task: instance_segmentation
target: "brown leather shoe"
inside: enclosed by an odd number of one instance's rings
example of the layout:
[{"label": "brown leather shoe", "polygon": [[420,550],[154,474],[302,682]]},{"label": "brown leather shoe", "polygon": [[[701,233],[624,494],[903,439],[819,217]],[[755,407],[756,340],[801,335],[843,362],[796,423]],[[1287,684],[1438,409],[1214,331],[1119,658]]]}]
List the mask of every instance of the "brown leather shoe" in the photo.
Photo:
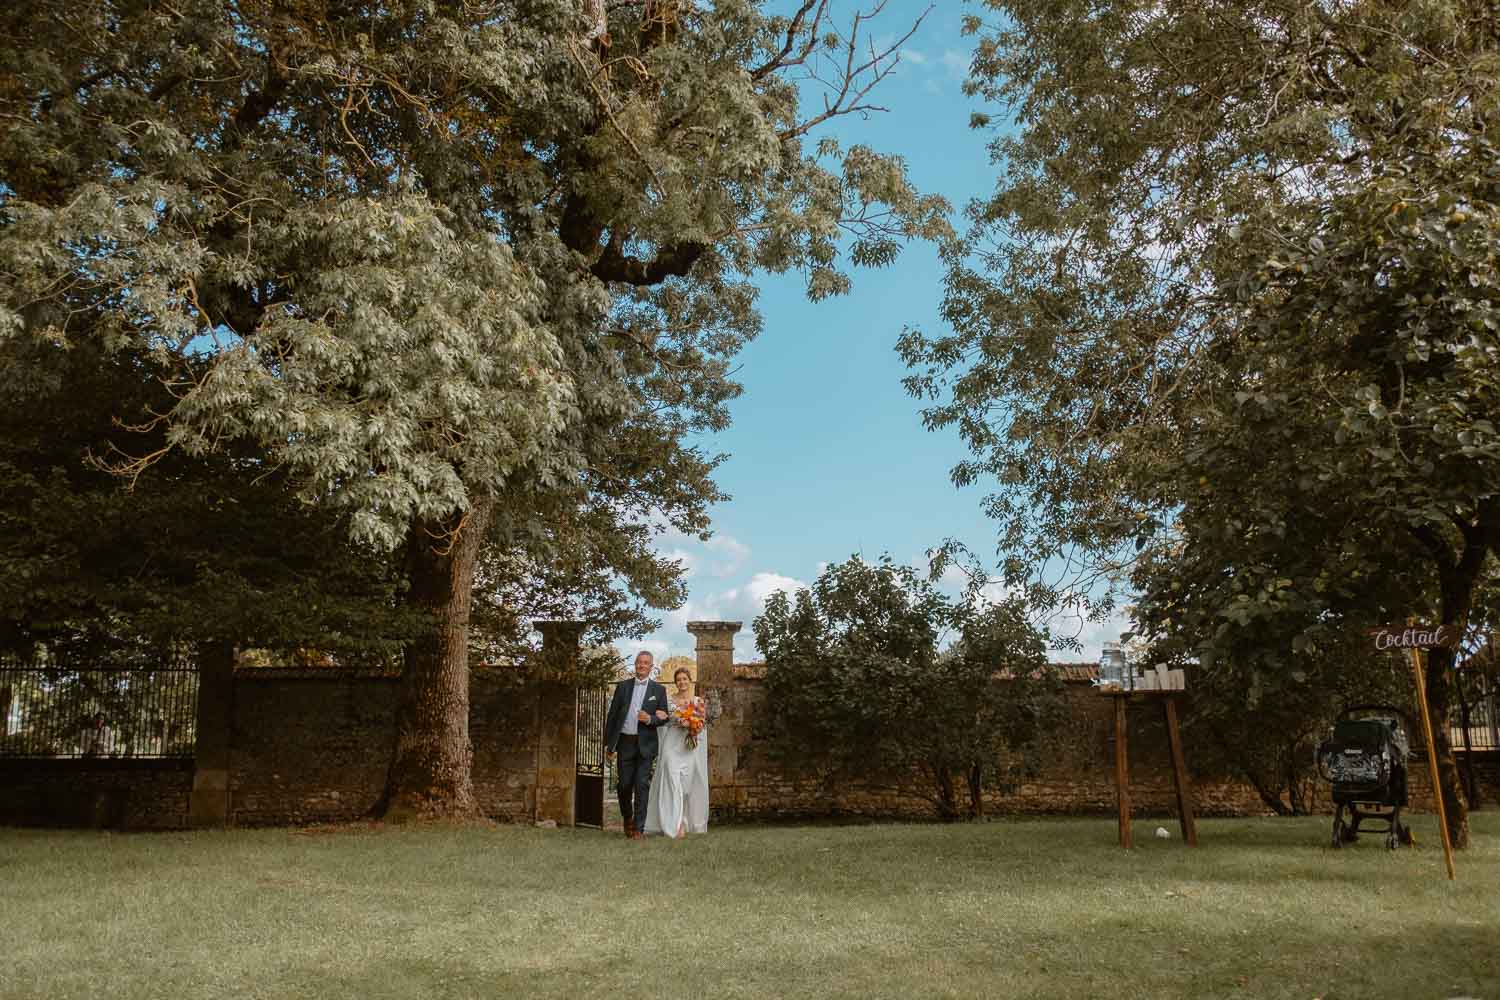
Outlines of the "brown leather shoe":
[{"label": "brown leather shoe", "polygon": [[634,840],[643,840],[644,838],[643,832],[637,830],[632,832],[629,837]]},{"label": "brown leather shoe", "polygon": [[624,835],[629,839],[634,839],[635,833],[633,822],[631,819],[625,819],[623,822]]}]

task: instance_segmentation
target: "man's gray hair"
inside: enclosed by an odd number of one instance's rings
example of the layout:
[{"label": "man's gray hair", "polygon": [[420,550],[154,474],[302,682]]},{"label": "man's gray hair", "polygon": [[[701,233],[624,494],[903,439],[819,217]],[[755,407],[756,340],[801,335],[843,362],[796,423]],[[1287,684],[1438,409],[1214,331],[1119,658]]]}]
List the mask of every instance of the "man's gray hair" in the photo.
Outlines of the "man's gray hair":
[{"label": "man's gray hair", "polygon": [[640,656],[644,655],[652,659],[654,664],[654,655],[651,651],[642,649],[636,654],[634,659],[638,660]]}]

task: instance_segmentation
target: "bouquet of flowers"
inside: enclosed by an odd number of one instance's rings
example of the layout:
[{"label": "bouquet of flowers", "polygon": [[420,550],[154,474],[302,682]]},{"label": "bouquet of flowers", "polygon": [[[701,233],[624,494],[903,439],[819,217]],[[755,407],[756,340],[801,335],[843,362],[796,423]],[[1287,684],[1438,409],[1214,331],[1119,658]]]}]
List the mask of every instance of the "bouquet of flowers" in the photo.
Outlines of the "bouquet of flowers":
[{"label": "bouquet of flowers", "polygon": [[706,724],[706,718],[703,704],[700,700],[695,698],[686,702],[677,708],[674,714],[677,725],[684,729],[686,745],[690,748],[696,748],[698,737],[702,732]]}]

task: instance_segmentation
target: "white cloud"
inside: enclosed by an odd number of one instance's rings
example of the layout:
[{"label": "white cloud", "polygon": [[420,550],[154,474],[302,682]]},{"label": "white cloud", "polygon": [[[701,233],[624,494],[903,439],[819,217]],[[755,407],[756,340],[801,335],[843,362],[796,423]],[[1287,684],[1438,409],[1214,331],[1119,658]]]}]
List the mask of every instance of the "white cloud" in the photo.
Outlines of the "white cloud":
[{"label": "white cloud", "polygon": [[917,49],[911,48],[903,48],[900,54],[902,59],[916,66],[921,66],[929,63],[929,57],[924,53]]},{"label": "white cloud", "polygon": [[659,537],[658,549],[664,557],[679,562],[683,567],[686,577],[690,579],[701,574],[719,578],[731,576],[740,571],[750,556],[750,548],[732,536],[724,533],[715,534],[706,542],[669,527]]},{"label": "white cloud", "polygon": [[1020,591],[1016,588],[999,581],[991,581],[980,587],[974,599],[974,603],[987,605],[998,604],[1018,595]]},{"label": "white cloud", "polygon": [[1082,645],[1082,652],[1062,651],[1057,655],[1059,659],[1093,661],[1099,658],[1104,643],[1119,641],[1123,633],[1130,630],[1134,624],[1129,615],[1122,609],[1118,609],[1103,621],[1085,621],[1076,614],[1065,612],[1060,613],[1050,624],[1054,634],[1076,638]]},{"label": "white cloud", "polygon": [[727,577],[739,571],[750,555],[750,548],[728,534],[716,534],[704,546],[714,556],[707,569],[710,574],[717,577]]},{"label": "white cloud", "polygon": [[[758,658],[751,627],[754,619],[763,612],[766,601],[776,592],[794,593],[809,586],[804,580],[769,570],[757,571],[741,584],[721,589],[712,586],[713,570],[707,570],[697,578],[691,597],[682,607],[662,613],[663,626],[643,641],[623,644],[621,650],[629,655],[642,648],[652,651],[659,662],[672,655],[693,655],[695,641],[686,628],[689,621],[740,621],[744,628],[735,636],[736,659],[739,663]],[[1057,661],[1098,660],[1104,643],[1116,641],[1134,625],[1123,608],[1102,621],[1091,622],[1068,610],[1058,610],[1046,623],[1056,636],[1078,639],[1082,651],[1054,648],[1048,651]],[[968,581],[962,570],[950,564],[936,582],[940,590],[955,597],[962,593]],[[1000,582],[991,582],[980,590],[979,600],[1001,601],[1015,592]],[[726,536],[727,542],[720,550],[734,559],[748,559],[749,548]],[[828,563],[820,563],[817,568],[819,576],[827,569]],[[920,573],[926,571],[919,561],[913,564]]]},{"label": "white cloud", "polygon": [[[980,587],[971,602],[974,606],[1000,603],[1020,593],[1017,588],[1009,586],[998,580],[990,580]],[[969,576],[960,566],[950,563],[936,581],[938,589],[954,597],[958,597],[966,591],[971,582]],[[918,569],[922,571],[919,564]]]},{"label": "white cloud", "polygon": [[693,655],[695,641],[686,628],[689,621],[740,621],[744,627],[735,637],[736,659],[742,661],[756,656],[751,628],[752,621],[763,612],[766,600],[774,593],[780,591],[792,592],[807,586],[802,580],[774,572],[762,571],[754,573],[744,584],[716,592],[697,590],[683,606],[663,613],[663,626],[637,647],[650,649],[660,659],[670,655]]},{"label": "white cloud", "polygon": [[963,51],[952,49],[944,51],[941,57],[941,62],[952,79],[961,80],[968,76],[971,60],[971,56]]},{"label": "white cloud", "polygon": [[[763,608],[765,603],[773,593],[782,592],[794,593],[798,590],[807,589],[807,584],[794,578],[770,572],[759,572],[754,575],[744,589],[745,594],[756,609],[757,615]],[[740,592],[731,590],[726,596],[732,599]]]},{"label": "white cloud", "polygon": [[[1098,659],[1104,643],[1119,641],[1122,634],[1133,627],[1134,623],[1122,606],[1102,621],[1089,621],[1077,612],[1076,606],[1062,606],[1047,614],[1032,616],[1032,620],[1047,627],[1055,638],[1062,639],[1076,639],[1082,646],[1081,650],[1065,649],[1057,645],[1049,649],[1049,655],[1060,661],[1092,661]],[[936,582],[939,590],[956,598],[969,586],[969,578],[960,566],[949,564]],[[978,591],[975,603],[997,603],[1018,595],[1020,591],[999,581],[989,581]]]},{"label": "white cloud", "polygon": [[682,548],[676,548],[663,553],[666,558],[680,564],[683,569],[684,576],[689,579],[697,575],[701,567],[702,561],[701,556]]}]

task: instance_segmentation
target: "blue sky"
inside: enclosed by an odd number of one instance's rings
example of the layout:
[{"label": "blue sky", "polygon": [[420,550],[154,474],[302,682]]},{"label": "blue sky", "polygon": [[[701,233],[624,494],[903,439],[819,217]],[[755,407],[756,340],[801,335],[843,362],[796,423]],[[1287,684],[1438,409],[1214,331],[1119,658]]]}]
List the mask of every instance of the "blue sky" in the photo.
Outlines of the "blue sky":
[{"label": "blue sky", "polygon": [[[660,656],[693,652],[685,622],[703,619],[744,620],[735,648],[738,661],[758,658],[749,625],[771,591],[810,584],[823,564],[861,553],[925,566],[925,551],[954,536],[982,554],[993,553],[995,530],[979,511],[983,488],[955,489],[949,471],[966,453],[954,432],[928,433],[921,426],[918,404],[900,386],[906,370],[893,348],[905,326],[939,330],[942,267],[932,246],[913,245],[888,269],[856,272],[850,294],[815,304],[807,302],[800,277],[770,278],[762,283],[763,333],[739,357],[745,394],[732,405],[733,426],[702,443],[730,455],[716,478],[733,499],[714,508],[715,539],[706,544],[678,536],[664,538],[660,548],[685,560],[691,597],[685,607],[662,614],[664,625],[641,645]],[[960,91],[974,39],[961,36],[959,0],[941,0],[905,47],[901,63],[870,99],[890,109],[867,119],[840,118],[829,132],[846,145],[861,143],[906,157],[911,177],[921,190],[943,194],[956,208],[992,189],[997,172],[987,159],[987,133],[969,130],[969,115],[979,107]],[[891,41],[924,8],[908,0],[892,3],[878,28]],[[1086,628],[1081,635],[1088,655],[1121,631],[1118,622]]]}]

